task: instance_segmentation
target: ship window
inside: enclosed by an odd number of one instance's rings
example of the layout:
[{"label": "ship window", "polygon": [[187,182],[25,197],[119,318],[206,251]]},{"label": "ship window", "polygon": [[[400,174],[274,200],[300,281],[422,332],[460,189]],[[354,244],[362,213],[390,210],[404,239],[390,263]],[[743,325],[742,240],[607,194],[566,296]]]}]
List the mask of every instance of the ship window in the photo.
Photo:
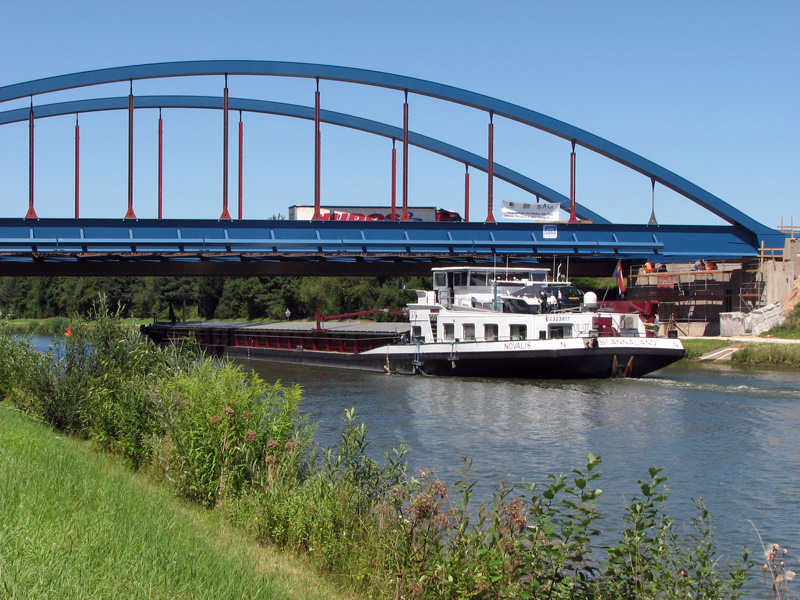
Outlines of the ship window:
[{"label": "ship window", "polygon": [[525,340],[526,338],[527,329],[526,325],[513,325],[513,323],[510,327],[511,341]]},{"label": "ship window", "polygon": [[488,272],[470,272],[470,286],[488,286]]},{"label": "ship window", "polygon": [[463,340],[474,341],[475,339],[475,324],[462,324],[462,330]]},{"label": "ship window", "polygon": [[467,285],[467,273],[462,271],[463,272],[455,272],[453,279],[453,287],[462,287]]},{"label": "ship window", "polygon": [[424,337],[422,333],[422,329],[421,326],[412,326],[412,334],[413,342],[424,342]]},{"label": "ship window", "polygon": [[435,272],[434,275],[434,285],[436,288],[447,287],[447,280],[446,273],[442,272]]},{"label": "ship window", "polygon": [[572,337],[572,324],[550,324],[548,328],[548,337],[551,339],[559,339]]},{"label": "ship window", "polygon": [[444,340],[454,340],[454,323],[443,323],[444,335]]},{"label": "ship window", "polygon": [[484,324],[484,337],[486,341],[497,341],[498,337],[498,324]]}]

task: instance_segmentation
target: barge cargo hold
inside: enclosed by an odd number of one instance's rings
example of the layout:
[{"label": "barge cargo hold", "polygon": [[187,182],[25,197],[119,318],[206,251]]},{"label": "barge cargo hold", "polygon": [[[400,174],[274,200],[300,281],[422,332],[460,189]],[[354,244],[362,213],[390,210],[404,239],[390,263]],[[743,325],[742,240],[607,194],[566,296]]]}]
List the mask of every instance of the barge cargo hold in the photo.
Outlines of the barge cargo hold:
[{"label": "barge cargo hold", "polygon": [[383,323],[350,321],[327,325],[325,329],[320,329],[315,322],[294,321],[269,323],[227,322],[189,322],[173,324],[159,323],[142,327],[143,332],[158,344],[181,343],[192,340],[209,354],[234,358],[257,359],[280,362],[384,372],[385,358],[364,354],[374,349],[407,342],[409,338],[410,327],[409,323]]}]

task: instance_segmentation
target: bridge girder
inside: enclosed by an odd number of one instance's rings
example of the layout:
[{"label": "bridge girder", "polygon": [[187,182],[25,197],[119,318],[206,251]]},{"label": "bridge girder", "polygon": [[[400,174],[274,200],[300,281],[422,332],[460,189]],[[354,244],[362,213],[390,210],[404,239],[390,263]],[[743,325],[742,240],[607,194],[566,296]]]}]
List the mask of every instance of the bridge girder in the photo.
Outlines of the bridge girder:
[{"label": "bridge girder", "polygon": [[748,230],[734,226],[648,226],[599,224],[457,223],[415,222],[167,220],[147,219],[0,219],[0,275],[180,275],[348,274],[352,275],[425,274],[434,265],[469,263],[494,264],[568,261],[573,265],[608,265],[619,261],[693,261],[698,256],[720,260],[756,256]]}]

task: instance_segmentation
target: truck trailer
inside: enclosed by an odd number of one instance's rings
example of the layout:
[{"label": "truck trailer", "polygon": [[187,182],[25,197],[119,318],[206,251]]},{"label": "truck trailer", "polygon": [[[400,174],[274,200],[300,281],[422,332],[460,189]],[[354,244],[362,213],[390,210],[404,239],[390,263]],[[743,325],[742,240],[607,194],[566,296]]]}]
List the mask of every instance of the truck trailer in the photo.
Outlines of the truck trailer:
[{"label": "truck trailer", "polygon": [[[322,206],[320,212],[323,220],[362,221],[391,221],[391,208],[387,207],[341,206]],[[431,207],[408,207],[409,220],[418,222],[425,221],[459,222],[463,219],[457,212]],[[294,205],[289,208],[289,220],[313,220],[314,206],[300,206]],[[395,213],[395,220],[399,221],[403,211],[399,208]]]}]

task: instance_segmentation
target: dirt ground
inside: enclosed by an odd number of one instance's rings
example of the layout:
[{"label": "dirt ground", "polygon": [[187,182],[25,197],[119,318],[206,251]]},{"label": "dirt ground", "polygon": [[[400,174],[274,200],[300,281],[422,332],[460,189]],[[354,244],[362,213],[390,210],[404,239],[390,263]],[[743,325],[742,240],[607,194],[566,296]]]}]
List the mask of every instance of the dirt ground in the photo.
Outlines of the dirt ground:
[{"label": "dirt ground", "polygon": [[788,314],[791,313],[798,304],[800,304],[800,278],[798,278],[795,283],[794,289],[793,290],[786,301],[783,303],[785,312]]}]

